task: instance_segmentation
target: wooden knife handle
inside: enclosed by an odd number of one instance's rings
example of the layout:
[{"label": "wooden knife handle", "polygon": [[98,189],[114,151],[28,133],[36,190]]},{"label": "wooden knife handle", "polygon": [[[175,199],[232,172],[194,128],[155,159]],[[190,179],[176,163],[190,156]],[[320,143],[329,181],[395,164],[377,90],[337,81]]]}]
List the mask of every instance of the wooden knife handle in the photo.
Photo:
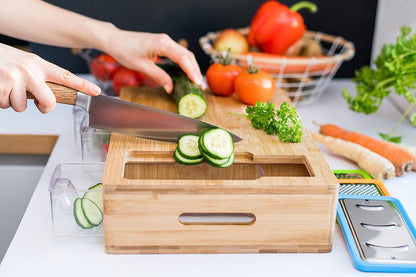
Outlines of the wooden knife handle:
[{"label": "wooden knife handle", "polygon": [[[58,103],[71,105],[75,105],[76,103],[77,94],[77,90],[61,85],[49,82],[45,82],[47,84],[54,94],[56,98],[56,102]],[[29,92],[27,92],[27,98],[30,99],[35,99],[35,97]]]}]

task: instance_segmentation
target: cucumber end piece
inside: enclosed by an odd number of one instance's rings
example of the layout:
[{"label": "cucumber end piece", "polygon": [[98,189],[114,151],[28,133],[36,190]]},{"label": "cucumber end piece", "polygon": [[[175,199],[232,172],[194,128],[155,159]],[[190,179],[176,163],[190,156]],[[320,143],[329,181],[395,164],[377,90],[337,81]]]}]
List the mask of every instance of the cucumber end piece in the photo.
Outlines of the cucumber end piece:
[{"label": "cucumber end piece", "polygon": [[207,103],[205,99],[200,95],[191,93],[186,95],[181,98],[178,104],[178,111],[180,115],[186,116],[192,118],[196,118],[194,119],[201,117],[206,113],[207,109]]}]

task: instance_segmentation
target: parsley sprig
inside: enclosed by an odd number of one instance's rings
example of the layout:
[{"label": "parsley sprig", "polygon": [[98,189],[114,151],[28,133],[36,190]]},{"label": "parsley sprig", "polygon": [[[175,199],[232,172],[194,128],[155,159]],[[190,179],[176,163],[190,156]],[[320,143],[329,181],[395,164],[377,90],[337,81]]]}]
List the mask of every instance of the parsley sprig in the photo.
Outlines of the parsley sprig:
[{"label": "parsley sprig", "polygon": [[[416,86],[416,34],[411,35],[411,28],[407,27],[401,27],[401,35],[397,39],[396,44],[387,44],[383,46],[374,63],[375,69],[365,65],[355,72],[355,76],[352,81],[356,83],[356,90],[357,92],[354,98],[345,88],[342,91],[342,96],[346,99],[350,109],[357,112],[368,114],[377,112],[381,105],[384,98],[394,91],[399,95],[403,95],[410,104],[409,109],[407,110],[388,134],[378,134],[385,140],[396,142],[400,142],[402,137],[392,137],[396,128],[416,104],[415,92]],[[413,113],[410,117],[413,125],[416,126],[416,113]]]},{"label": "parsley sprig", "polygon": [[246,109],[246,117],[251,120],[252,126],[258,129],[263,129],[268,135],[277,135],[282,142],[300,142],[302,138],[303,130],[301,121],[296,111],[295,107],[291,106],[286,102],[283,102],[280,106],[280,108],[276,108],[275,104],[267,101],[264,103],[258,102],[253,106],[248,106]]}]

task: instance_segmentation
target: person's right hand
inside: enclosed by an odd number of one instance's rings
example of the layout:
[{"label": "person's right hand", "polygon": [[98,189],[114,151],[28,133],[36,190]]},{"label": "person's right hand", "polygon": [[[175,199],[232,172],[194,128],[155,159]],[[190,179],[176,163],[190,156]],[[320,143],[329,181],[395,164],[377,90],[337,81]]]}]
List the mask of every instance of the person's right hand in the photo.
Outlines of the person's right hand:
[{"label": "person's right hand", "polygon": [[0,108],[6,109],[12,107],[15,111],[21,112],[27,109],[27,100],[26,91],[30,92],[35,98],[35,103],[40,112],[45,113],[51,112],[54,109],[56,102],[55,96],[45,82],[50,82],[63,85],[94,96],[100,94],[100,89],[97,85],[79,77],[64,69],[49,62],[34,54],[20,50],[16,48],[2,44],[0,44]]}]

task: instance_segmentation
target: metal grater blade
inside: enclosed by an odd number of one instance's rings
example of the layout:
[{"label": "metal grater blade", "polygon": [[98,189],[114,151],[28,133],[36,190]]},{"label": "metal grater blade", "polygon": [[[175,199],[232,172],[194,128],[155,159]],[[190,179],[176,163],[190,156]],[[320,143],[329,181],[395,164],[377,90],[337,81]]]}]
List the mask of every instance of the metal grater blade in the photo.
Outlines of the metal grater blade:
[{"label": "metal grater blade", "polygon": [[365,183],[359,184],[361,183],[341,183],[339,187],[339,194],[354,195],[366,195],[377,196],[381,196],[383,195],[375,184],[373,184],[369,183],[369,184]]},{"label": "metal grater blade", "polygon": [[364,176],[358,173],[334,173],[337,178],[340,179],[360,179],[364,178]]},{"label": "metal grater blade", "polygon": [[406,219],[399,207],[395,202],[390,200],[370,199],[349,199],[345,198],[340,200],[340,204],[347,219],[349,227],[353,235],[361,257],[365,261],[374,263],[399,264],[416,265],[416,240],[407,223]]}]

